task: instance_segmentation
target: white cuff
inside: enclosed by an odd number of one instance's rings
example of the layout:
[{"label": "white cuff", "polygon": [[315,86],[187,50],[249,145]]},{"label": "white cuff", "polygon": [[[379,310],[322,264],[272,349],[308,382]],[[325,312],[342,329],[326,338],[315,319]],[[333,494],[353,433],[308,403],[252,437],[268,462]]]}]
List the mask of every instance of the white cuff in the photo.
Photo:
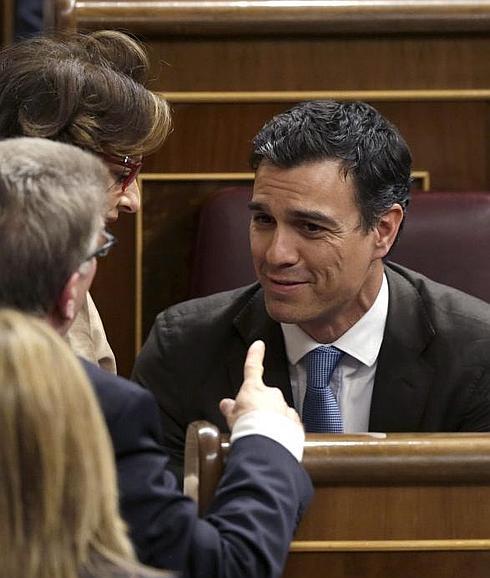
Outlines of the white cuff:
[{"label": "white cuff", "polygon": [[300,463],[302,459],[303,454],[305,435],[302,425],[283,415],[273,411],[259,410],[255,410],[246,413],[238,418],[234,425],[230,439],[231,443],[242,437],[250,435],[262,435],[275,441],[287,449]]}]

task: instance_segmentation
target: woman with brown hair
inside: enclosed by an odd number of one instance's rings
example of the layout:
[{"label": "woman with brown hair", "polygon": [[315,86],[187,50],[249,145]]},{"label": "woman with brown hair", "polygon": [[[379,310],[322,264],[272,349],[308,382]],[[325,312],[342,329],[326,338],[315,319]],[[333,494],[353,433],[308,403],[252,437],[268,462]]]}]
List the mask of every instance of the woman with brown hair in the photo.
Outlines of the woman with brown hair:
[{"label": "woman with brown hair", "polygon": [[4,308],[0,313],[0,487],[0,578],[82,578],[164,577],[163,573],[150,570],[136,563],[124,524],[118,512],[115,468],[112,447],[101,412],[85,373],[63,340],[44,322]]},{"label": "woman with brown hair", "polygon": [[[72,144],[100,156],[110,169],[113,182],[108,184],[106,212],[107,222],[116,220],[120,212],[136,212],[140,206],[140,197],[136,178],[142,166],[142,156],[158,148],[169,133],[171,124],[169,108],[165,100],[148,89],[149,63],[146,52],[139,43],[125,34],[115,31],[100,31],[85,35],[75,34],[62,37],[42,37],[25,40],[0,51],[0,139],[21,136],[41,137]],[[67,336],[70,344],[75,352],[111,371],[116,371],[114,356],[108,344],[100,317],[89,295],[88,300]]]}]

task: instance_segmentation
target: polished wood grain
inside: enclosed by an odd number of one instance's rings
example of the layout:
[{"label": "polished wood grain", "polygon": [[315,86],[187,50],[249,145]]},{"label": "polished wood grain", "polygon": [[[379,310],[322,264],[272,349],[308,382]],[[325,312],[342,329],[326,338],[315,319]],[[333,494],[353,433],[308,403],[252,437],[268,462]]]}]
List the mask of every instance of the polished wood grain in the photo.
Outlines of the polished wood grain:
[{"label": "polished wood grain", "polygon": [[229,37],[218,38],[196,37],[146,40],[154,56],[152,89],[166,91],[237,91],[364,90],[453,89],[490,88],[488,60],[490,53],[488,32],[448,36],[438,33],[423,36],[405,35],[392,37],[376,35],[366,37],[348,36],[344,37],[311,35],[295,36],[261,36],[241,38]]},{"label": "polished wood grain", "polygon": [[490,0],[452,0],[446,3],[435,0],[387,0],[381,1],[349,0],[341,2],[332,2],[328,0],[284,2],[270,2],[266,0],[209,0],[205,2],[198,0],[79,0],[75,3],[63,0],[59,3],[63,8],[66,17],[75,9],[78,26],[87,29],[100,27],[102,21],[107,28],[126,26],[129,21],[134,32],[149,35],[223,34],[227,35],[268,34],[354,34],[384,33],[389,34],[431,32],[435,30],[443,33],[486,31],[490,30]]},{"label": "polished wood grain", "polygon": [[[440,190],[487,190],[490,184],[490,165],[486,162],[490,148],[490,105],[488,101],[407,101],[397,102],[372,101],[379,111],[397,125],[412,149],[414,160],[414,170],[429,170],[433,188]],[[163,148],[156,154],[145,160],[145,172],[243,172],[249,170],[248,160],[251,140],[264,123],[276,114],[292,106],[296,102],[262,103],[212,103],[174,104],[174,131]]]},{"label": "polished wood grain", "polygon": [[451,551],[419,552],[415,551],[395,552],[330,552],[326,561],[324,553],[295,554],[288,559],[283,578],[300,578],[313,576],[317,578],[456,578],[487,578],[490,561],[490,551],[470,552],[453,550]]},{"label": "polished wood grain", "polygon": [[2,0],[0,7],[0,49],[2,46],[6,46],[12,42],[14,37],[14,22],[15,8],[14,0]]},{"label": "polished wood grain", "polygon": [[[432,434],[344,435],[307,434],[303,464],[315,485],[315,496],[294,537],[284,576],[288,578],[303,576],[327,576],[331,578],[356,578],[360,576],[372,578],[413,577],[439,578],[450,576],[484,577],[490,558],[490,519],[481,512],[490,497],[490,436],[485,434]],[[207,422],[195,422],[189,426],[187,435],[184,490],[198,501],[200,513],[205,512],[219,480],[229,449],[228,436],[220,436],[215,428]]]}]

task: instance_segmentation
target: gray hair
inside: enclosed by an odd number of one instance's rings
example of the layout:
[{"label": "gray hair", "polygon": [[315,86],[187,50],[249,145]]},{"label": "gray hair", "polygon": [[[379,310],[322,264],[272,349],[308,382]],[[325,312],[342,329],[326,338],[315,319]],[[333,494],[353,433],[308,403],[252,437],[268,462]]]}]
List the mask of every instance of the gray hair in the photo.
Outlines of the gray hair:
[{"label": "gray hair", "polygon": [[46,139],[21,137],[0,142],[0,306],[9,306],[31,313],[44,316],[52,311],[69,277],[79,268],[95,245],[97,235],[102,225],[109,179],[109,173],[103,162],[96,157],[71,145],[53,142]]}]

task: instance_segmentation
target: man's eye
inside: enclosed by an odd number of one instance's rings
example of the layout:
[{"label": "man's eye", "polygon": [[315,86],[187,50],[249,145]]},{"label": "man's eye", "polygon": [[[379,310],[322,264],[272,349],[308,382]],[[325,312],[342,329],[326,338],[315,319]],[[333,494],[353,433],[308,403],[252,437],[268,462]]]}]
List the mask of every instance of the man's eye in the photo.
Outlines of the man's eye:
[{"label": "man's eye", "polygon": [[254,224],[261,225],[268,225],[272,223],[272,219],[269,215],[265,214],[256,214],[252,215],[252,220]]},{"label": "man's eye", "polygon": [[301,229],[305,232],[309,234],[314,234],[323,232],[325,229],[321,226],[314,223],[308,222],[304,222],[300,224]]}]

